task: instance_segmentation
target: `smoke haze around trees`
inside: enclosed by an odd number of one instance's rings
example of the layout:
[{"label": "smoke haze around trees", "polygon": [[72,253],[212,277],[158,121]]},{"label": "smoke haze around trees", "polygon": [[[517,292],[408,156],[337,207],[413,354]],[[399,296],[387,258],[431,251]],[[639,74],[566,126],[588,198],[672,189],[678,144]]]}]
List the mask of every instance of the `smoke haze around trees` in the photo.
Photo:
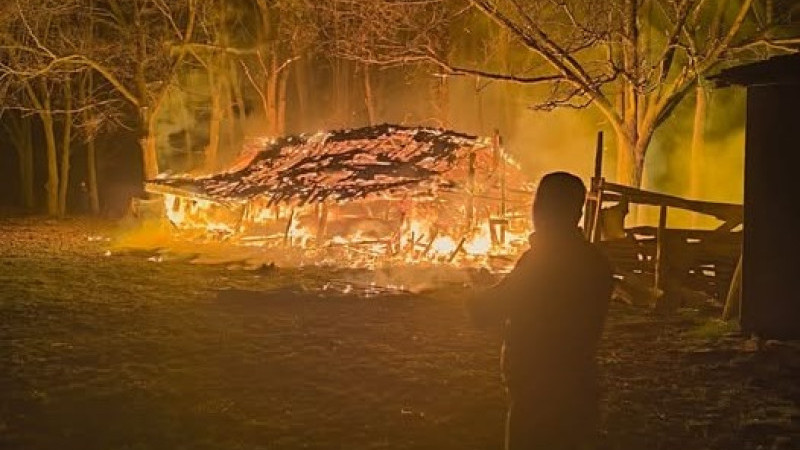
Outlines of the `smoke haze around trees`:
[{"label": "smoke haze around trees", "polygon": [[164,171],[203,173],[224,167],[250,138],[390,122],[443,127],[486,136],[499,129],[507,146],[533,178],[547,170],[565,169],[589,176],[595,132],[602,129],[608,135],[606,177],[673,193],[730,201],[741,201],[742,93],[715,91],[704,78],[720,68],[797,50],[800,8],[783,0],[607,0],[428,0],[420,2],[365,0],[11,0],[0,4],[0,158],[4,183],[2,202],[60,217],[71,212],[98,212],[139,190],[142,181]]}]

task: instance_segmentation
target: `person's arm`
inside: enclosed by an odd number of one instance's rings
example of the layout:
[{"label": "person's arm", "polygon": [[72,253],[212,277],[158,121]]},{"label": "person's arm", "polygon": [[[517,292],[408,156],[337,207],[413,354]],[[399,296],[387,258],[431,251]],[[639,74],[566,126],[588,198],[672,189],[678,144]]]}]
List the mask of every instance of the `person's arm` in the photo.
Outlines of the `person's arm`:
[{"label": "person's arm", "polygon": [[513,270],[494,286],[477,293],[467,300],[467,308],[472,321],[479,326],[501,325],[510,316],[510,305],[524,287],[526,268],[529,256],[526,252],[520,259]]}]

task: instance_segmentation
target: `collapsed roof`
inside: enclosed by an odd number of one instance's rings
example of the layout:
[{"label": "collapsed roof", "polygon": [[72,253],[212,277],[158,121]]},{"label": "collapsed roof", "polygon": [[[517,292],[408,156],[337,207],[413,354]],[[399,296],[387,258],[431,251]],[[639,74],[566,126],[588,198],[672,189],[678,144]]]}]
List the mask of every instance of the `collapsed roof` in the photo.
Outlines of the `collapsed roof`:
[{"label": "collapsed roof", "polygon": [[[455,132],[429,128],[414,128],[386,124],[376,126],[306,135],[291,136],[273,140],[247,160],[224,172],[208,176],[194,177],[183,175],[155,179],[148,182],[148,191],[160,193],[184,193],[221,201],[238,201],[264,196],[271,204],[282,202],[296,202],[300,204],[325,200],[349,200],[385,194],[434,192],[438,190],[457,190],[465,188],[470,164],[466,162],[473,153],[475,160],[471,167],[480,167],[482,171],[497,165],[498,157],[494,155],[489,140]],[[509,186],[526,187],[528,183],[517,169],[505,174]]]}]

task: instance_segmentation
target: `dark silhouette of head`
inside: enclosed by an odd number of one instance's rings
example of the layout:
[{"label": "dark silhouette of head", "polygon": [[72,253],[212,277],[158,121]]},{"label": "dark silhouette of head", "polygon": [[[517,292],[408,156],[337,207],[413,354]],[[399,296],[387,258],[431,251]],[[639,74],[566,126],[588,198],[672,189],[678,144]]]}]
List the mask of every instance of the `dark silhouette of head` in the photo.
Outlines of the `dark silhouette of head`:
[{"label": "dark silhouette of head", "polygon": [[548,233],[575,230],[581,217],[586,195],[586,189],[582,180],[578,177],[566,172],[553,172],[542,177],[535,194],[533,205],[533,220],[536,231]]}]

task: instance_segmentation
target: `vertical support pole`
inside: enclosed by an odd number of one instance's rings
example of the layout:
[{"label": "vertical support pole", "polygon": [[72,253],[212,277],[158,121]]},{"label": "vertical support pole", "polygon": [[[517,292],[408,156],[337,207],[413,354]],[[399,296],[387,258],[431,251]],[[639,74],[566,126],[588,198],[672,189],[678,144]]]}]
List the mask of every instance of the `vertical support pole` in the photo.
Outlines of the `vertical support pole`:
[{"label": "vertical support pole", "polygon": [[598,131],[597,136],[595,156],[594,179],[601,179],[602,177],[603,156],[604,136],[602,131]]},{"label": "vertical support pole", "polygon": [[667,219],[667,206],[663,205],[660,208],[659,217],[659,221],[656,236],[656,256],[654,274],[654,292],[656,296],[661,289],[664,281],[665,264],[664,263],[664,242]]},{"label": "vertical support pole", "polygon": [[505,237],[507,225],[506,220],[507,207],[506,206],[507,197],[506,192],[506,164],[502,144],[502,139],[498,129],[495,129],[493,143],[495,150],[495,154],[499,160],[498,168],[500,172],[501,192],[500,215],[500,227],[499,240],[501,245],[505,245]]},{"label": "vertical support pole", "polygon": [[468,189],[469,189],[467,202],[466,220],[467,224],[466,228],[469,232],[474,225],[475,215],[475,170],[476,156],[473,150],[469,155],[468,184]]},{"label": "vertical support pole", "polygon": [[596,190],[596,196],[594,202],[594,210],[592,214],[592,223],[591,227],[592,231],[590,237],[590,242],[594,243],[599,241],[601,237],[601,228],[599,222],[602,211],[603,193],[603,179],[599,179]]},{"label": "vertical support pole", "polygon": [[741,319],[741,296],[742,274],[742,255],[740,254],[737,264],[730,283],[723,312],[722,319],[726,321],[729,321],[735,318],[740,321]]},{"label": "vertical support pole", "polygon": [[294,209],[292,208],[288,218],[285,230],[284,237],[284,245],[292,246],[290,245],[292,244],[291,239],[290,232],[293,224],[294,218]]},{"label": "vertical support pole", "polygon": [[326,232],[327,227],[328,211],[328,207],[326,201],[322,201],[318,203],[318,219],[316,239],[316,246],[321,248],[324,243]]},{"label": "vertical support pole", "polygon": [[603,151],[603,138],[604,136],[602,131],[598,131],[596,142],[594,172],[591,180],[589,194],[586,201],[584,217],[584,234],[586,239],[592,242],[598,241],[599,233],[598,225],[600,212],[602,205],[603,177],[602,179]]}]

